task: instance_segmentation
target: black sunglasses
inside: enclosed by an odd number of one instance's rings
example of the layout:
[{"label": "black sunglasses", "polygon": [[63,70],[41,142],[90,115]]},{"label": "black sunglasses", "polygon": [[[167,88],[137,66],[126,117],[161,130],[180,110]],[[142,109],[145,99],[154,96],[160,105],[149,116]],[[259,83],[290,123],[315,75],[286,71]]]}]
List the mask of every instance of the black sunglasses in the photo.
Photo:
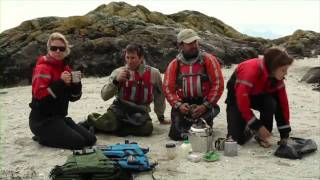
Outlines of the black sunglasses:
[{"label": "black sunglasses", "polygon": [[66,47],[60,46],[51,46],[49,47],[50,51],[57,51],[59,49],[60,52],[64,52],[66,49]]}]

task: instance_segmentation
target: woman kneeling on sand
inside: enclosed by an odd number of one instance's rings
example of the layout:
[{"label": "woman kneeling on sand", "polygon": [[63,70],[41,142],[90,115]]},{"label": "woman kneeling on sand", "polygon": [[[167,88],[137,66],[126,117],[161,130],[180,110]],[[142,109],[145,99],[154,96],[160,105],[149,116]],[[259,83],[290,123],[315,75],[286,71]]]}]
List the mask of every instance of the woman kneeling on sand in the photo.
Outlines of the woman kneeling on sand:
[{"label": "woman kneeling on sand", "polygon": [[69,43],[63,35],[59,33],[52,33],[47,43],[48,54],[38,58],[37,63],[33,71],[32,80],[32,102],[30,103],[31,111],[29,118],[30,129],[34,135],[33,139],[43,145],[53,147],[71,149],[80,149],[84,147],[93,145],[96,141],[96,137],[82,126],[78,126],[70,117],[66,117],[68,113],[68,107],[69,101],[76,101],[80,99],[82,93],[81,72],[71,73],[70,66],[65,65],[64,58],[69,55],[70,51]]},{"label": "woman kneeling on sand", "polygon": [[[255,133],[257,142],[264,147],[270,147],[271,145],[268,139],[270,137],[273,126],[273,114],[275,118],[280,135],[282,141],[286,141],[291,130],[289,118],[289,109],[287,95],[284,83],[285,75],[287,74],[288,68],[293,64],[293,59],[284,51],[277,48],[271,48],[266,50],[262,59],[258,58],[247,60],[239,64],[235,71],[227,83],[228,92],[226,101],[227,109],[228,137],[231,137],[239,143],[237,144],[243,144],[249,140]],[[260,120],[256,117],[251,109],[259,110],[260,114]]]}]

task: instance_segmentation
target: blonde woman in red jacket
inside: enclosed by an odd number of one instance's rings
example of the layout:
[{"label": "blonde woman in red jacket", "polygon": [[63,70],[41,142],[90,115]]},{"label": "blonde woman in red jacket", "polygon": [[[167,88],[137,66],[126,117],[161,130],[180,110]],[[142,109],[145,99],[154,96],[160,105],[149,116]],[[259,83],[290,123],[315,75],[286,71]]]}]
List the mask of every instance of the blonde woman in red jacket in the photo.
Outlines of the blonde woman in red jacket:
[{"label": "blonde woman in red jacket", "polygon": [[50,35],[47,43],[48,53],[39,57],[36,65],[33,71],[32,80],[32,100],[29,105],[31,109],[29,120],[29,125],[32,132],[34,134],[33,139],[43,145],[51,147],[70,149],[81,149],[87,146],[92,146],[96,141],[95,135],[91,133],[84,128],[78,125],[68,116],[67,118],[69,102],[73,102],[79,100],[82,94],[82,87],[80,74],[77,74],[79,82],[74,81],[75,77],[72,76],[70,67],[65,64],[65,58],[69,55],[70,51],[69,44],[65,36],[60,33],[56,32]]},{"label": "blonde woman in red jacket", "polygon": [[[226,101],[227,107],[228,136],[230,136],[240,144],[243,144],[251,138],[253,134],[250,132],[255,132],[257,141],[264,147],[270,147],[271,145],[268,140],[271,135],[271,133],[273,126],[273,116],[275,116],[276,123],[282,140],[285,141],[289,136],[291,129],[289,119],[289,111],[288,100],[284,82],[288,69],[293,64],[293,59],[283,50],[276,48],[269,48],[264,54],[263,58],[250,59],[240,63],[227,83],[228,92]],[[252,109],[258,110],[260,114],[259,120],[253,113]]]}]

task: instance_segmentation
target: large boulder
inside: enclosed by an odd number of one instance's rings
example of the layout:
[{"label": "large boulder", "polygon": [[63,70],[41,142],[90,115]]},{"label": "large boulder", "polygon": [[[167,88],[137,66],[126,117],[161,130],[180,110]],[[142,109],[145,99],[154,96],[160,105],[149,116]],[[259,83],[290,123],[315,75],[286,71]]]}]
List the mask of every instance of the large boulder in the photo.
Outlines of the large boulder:
[{"label": "large boulder", "polygon": [[307,72],[302,78],[301,81],[304,81],[308,83],[320,83],[320,67],[312,67],[314,68],[310,68]]},{"label": "large boulder", "polygon": [[292,35],[281,38],[278,39],[273,41],[273,43],[280,46],[285,47],[290,55],[296,58],[311,57],[317,57],[320,53],[320,33],[318,33],[313,31],[309,31],[297,30]]},{"label": "large boulder", "polygon": [[302,78],[301,81],[303,81],[309,83],[316,83],[315,86],[317,86],[313,89],[319,91],[320,91],[320,67],[312,67],[314,68],[310,68]]}]

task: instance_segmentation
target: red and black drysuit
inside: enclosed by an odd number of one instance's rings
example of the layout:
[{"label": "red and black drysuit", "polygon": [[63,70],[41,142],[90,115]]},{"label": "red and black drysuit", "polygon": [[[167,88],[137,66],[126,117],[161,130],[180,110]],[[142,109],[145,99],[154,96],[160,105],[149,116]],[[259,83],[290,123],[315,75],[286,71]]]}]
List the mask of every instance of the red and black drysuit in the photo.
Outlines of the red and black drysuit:
[{"label": "red and black drysuit", "polygon": [[[231,77],[228,82],[227,85],[228,92],[226,101],[227,107],[228,136],[232,136],[239,144],[244,144],[250,137],[245,133],[246,126],[253,130],[258,130],[261,126],[265,126],[271,133],[273,125],[273,115],[274,115],[281,138],[287,138],[291,130],[289,119],[289,108],[287,96],[283,80],[278,80],[271,76],[263,60],[262,59],[254,58],[240,63]],[[260,114],[260,120],[256,117],[251,109],[259,110]]]},{"label": "red and black drysuit", "polygon": [[187,116],[179,111],[179,107],[184,103],[201,105],[205,105],[208,110],[200,117],[206,120],[207,124],[212,126],[214,117],[221,111],[217,103],[223,92],[224,86],[224,82],[219,63],[217,59],[212,55],[201,51],[198,56],[192,60],[186,60],[181,52],[179,53],[175,59],[171,61],[166,70],[164,77],[163,90],[167,100],[170,104],[172,106],[171,117],[172,122],[168,136],[174,140],[181,140],[185,138],[184,136],[188,131],[194,122],[186,120]]},{"label": "red and black drysuit", "polygon": [[32,101],[29,105],[31,108],[29,119],[29,125],[32,132],[40,143],[47,146],[60,148],[73,149],[80,149],[84,147],[93,145],[96,141],[96,137],[84,128],[76,124],[70,117],[66,117],[68,113],[68,107],[69,101],[76,101],[80,99],[82,92],[82,87],[81,83],[66,85],[60,77],[62,72],[66,71],[71,72],[71,69],[65,65],[63,60],[57,60],[47,55],[48,56],[40,56],[37,61],[37,63],[33,71],[32,80]]}]

